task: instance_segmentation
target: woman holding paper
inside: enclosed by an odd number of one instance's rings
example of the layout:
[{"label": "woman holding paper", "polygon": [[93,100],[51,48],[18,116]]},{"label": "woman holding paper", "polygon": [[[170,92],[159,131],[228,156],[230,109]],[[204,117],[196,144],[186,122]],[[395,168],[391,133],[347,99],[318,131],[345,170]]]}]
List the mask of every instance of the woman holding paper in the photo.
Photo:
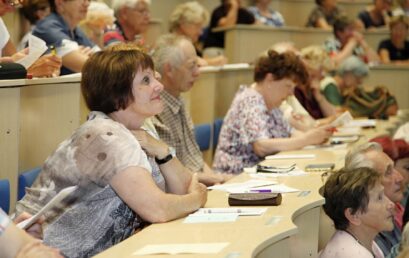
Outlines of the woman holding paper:
[{"label": "woman holding paper", "polygon": [[270,49],[258,59],[255,66],[254,78],[255,82],[249,87],[241,87],[235,97],[223,123],[213,165],[216,170],[227,173],[241,173],[244,167],[254,166],[266,156],[282,151],[300,149],[307,145],[324,143],[331,134],[331,126],[318,127],[305,132],[299,132],[291,128],[287,121],[283,118],[283,114],[279,107],[284,100],[293,93],[297,83],[307,83],[308,73],[301,59],[293,53],[287,52],[280,54]]},{"label": "woman holding paper", "polygon": [[43,207],[49,200],[64,188],[77,184],[79,188],[54,209],[46,213],[46,226],[44,232],[44,243],[57,248],[67,257],[89,257],[118,243],[141,229],[147,224],[164,222],[185,216],[203,206],[207,199],[206,187],[197,181],[197,176],[193,175],[183,167],[166,144],[147,135],[136,138],[132,131],[140,129],[145,119],[163,111],[163,104],[159,95],[163,87],[155,76],[152,60],[149,56],[137,50],[108,50],[92,55],[83,67],[81,87],[87,106],[92,111],[83,125],[75,131],[71,137],[62,143],[52,155],[47,159],[39,176],[32,188],[27,189],[27,194],[17,205],[17,211],[27,211],[33,214]]},{"label": "woman holding paper", "polygon": [[324,209],[327,215],[333,220],[336,231],[326,246],[319,254],[319,258],[348,258],[352,257],[369,258],[384,258],[383,254],[381,250],[374,241],[377,234],[382,231],[391,231],[394,226],[393,222],[394,204],[384,194],[384,188],[381,182],[381,174],[369,168],[359,168],[350,170],[342,170],[331,175],[328,179],[324,187],[324,192],[325,202]]}]

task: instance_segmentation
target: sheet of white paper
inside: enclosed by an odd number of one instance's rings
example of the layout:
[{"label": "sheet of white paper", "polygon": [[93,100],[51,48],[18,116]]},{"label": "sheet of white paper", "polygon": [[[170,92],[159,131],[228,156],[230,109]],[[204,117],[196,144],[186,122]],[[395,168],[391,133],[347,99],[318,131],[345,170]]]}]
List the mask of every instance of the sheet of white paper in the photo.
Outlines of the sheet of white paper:
[{"label": "sheet of white paper", "polygon": [[277,184],[277,181],[269,180],[256,180],[252,179],[241,183],[237,183],[223,184],[219,185],[209,186],[208,189],[215,190],[219,190],[228,192],[232,193],[243,192],[252,188],[262,186],[267,186]]},{"label": "sheet of white paper", "polygon": [[337,132],[334,132],[333,136],[345,136],[360,135],[362,130],[361,129],[360,127],[339,127],[338,129],[337,127]]},{"label": "sheet of white paper", "polygon": [[357,120],[354,120],[343,126],[346,127],[375,127],[376,125],[376,120],[374,119],[361,119]]},{"label": "sheet of white paper", "polygon": [[222,242],[220,243],[207,243],[191,244],[187,243],[173,244],[167,244],[147,245],[137,251],[132,254],[134,255],[141,255],[164,254],[214,254],[218,253],[230,244],[227,242]]},{"label": "sheet of white paper", "polygon": [[19,63],[25,67],[26,69],[32,65],[47,49],[46,43],[41,39],[33,35],[30,35],[28,40],[29,52],[26,56],[17,61],[17,63]]},{"label": "sheet of white paper", "polygon": [[66,197],[73,192],[79,187],[76,186],[72,186],[63,189],[55,196],[37,213],[31,217],[17,224],[18,227],[22,229],[26,229],[39,219],[39,217],[57,204],[59,203]]},{"label": "sheet of white paper", "polygon": [[331,121],[331,126],[335,127],[339,127],[344,125],[352,121],[353,119],[353,118],[349,111],[346,111],[340,115],[332,122]]},{"label": "sheet of white paper", "polygon": [[316,155],[314,154],[278,154],[276,155],[270,155],[265,157],[266,160],[285,159],[315,159],[316,157]]},{"label": "sheet of white paper", "polygon": [[193,224],[194,223],[215,223],[228,222],[232,222],[236,221],[239,215],[238,213],[219,213],[205,214],[203,213],[199,214],[193,213],[195,214],[191,214],[184,219],[183,223]]},{"label": "sheet of white paper", "polygon": [[355,142],[358,141],[359,137],[360,136],[348,136],[340,137],[342,136],[339,136],[335,137],[330,137],[330,141],[332,142],[349,143]]},{"label": "sheet of white paper", "polygon": [[259,216],[266,212],[268,208],[235,208],[229,207],[227,208],[201,208],[197,211],[191,215],[213,214],[236,214],[240,216]]}]

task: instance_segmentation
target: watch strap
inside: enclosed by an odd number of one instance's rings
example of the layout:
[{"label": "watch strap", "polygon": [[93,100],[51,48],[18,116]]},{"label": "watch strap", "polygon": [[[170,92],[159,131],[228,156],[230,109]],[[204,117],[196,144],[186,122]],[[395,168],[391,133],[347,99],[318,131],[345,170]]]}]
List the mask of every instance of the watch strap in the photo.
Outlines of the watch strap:
[{"label": "watch strap", "polygon": [[158,165],[161,165],[166,163],[171,160],[174,156],[170,153],[162,159],[159,159],[155,157],[155,160]]}]

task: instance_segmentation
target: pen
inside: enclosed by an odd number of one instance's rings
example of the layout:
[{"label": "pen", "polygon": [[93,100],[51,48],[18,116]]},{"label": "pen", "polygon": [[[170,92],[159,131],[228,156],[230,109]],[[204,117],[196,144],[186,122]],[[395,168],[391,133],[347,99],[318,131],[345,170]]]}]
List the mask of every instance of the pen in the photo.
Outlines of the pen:
[{"label": "pen", "polygon": [[54,45],[50,45],[49,49],[50,47],[50,53],[53,55],[57,55],[56,49]]},{"label": "pen", "polygon": [[271,189],[251,189],[250,192],[257,193],[270,193],[272,192]]}]

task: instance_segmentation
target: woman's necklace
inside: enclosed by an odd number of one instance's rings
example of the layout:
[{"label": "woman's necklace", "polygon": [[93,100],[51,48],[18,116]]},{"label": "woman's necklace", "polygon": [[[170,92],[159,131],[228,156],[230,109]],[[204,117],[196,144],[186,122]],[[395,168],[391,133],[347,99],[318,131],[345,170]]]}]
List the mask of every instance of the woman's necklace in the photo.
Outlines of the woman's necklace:
[{"label": "woman's necklace", "polygon": [[375,258],[375,255],[372,250],[368,250],[359,240],[356,236],[347,230],[344,230],[344,231],[354,238],[357,243],[366,249],[371,253],[374,258]]}]

